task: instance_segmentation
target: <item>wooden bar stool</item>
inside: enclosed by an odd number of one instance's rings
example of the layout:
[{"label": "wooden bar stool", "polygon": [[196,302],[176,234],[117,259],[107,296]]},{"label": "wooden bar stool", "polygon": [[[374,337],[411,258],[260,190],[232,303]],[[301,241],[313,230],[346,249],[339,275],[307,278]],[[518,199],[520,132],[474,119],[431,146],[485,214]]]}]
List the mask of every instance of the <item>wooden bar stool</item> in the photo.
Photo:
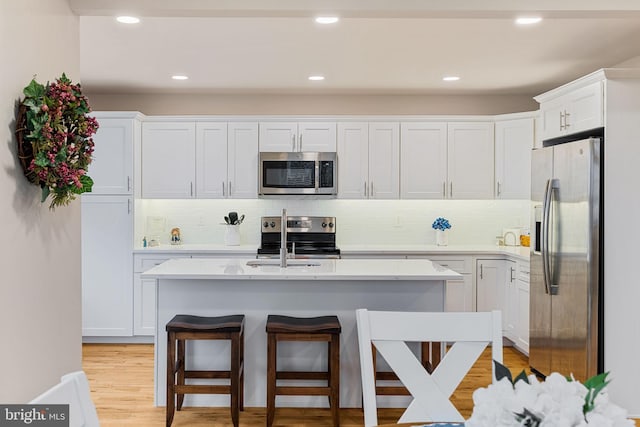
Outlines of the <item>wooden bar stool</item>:
[{"label": "wooden bar stool", "polygon": [[[267,365],[267,427],[272,427],[275,415],[275,400],[277,395],[297,395],[308,396],[313,395],[328,396],[334,427],[339,427],[339,389],[340,367],[340,340],[341,326],[337,316],[327,316],[308,318],[302,318],[277,315],[269,315],[266,324],[266,329],[268,341],[267,350],[268,354]],[[319,341],[328,343],[328,364],[327,371],[277,371],[277,345],[279,341]],[[327,380],[327,386],[277,386],[277,380]]]},{"label": "wooden bar stool", "polygon": [[[215,317],[205,317],[186,315],[177,315],[166,324],[167,338],[167,387],[166,426],[170,427],[173,421],[177,394],[177,410],[181,410],[185,394],[230,394],[231,400],[231,415],[234,427],[239,427],[239,411],[244,409],[244,315],[234,315]],[[230,370],[203,371],[199,370],[186,370],[185,345],[187,340],[231,340]],[[186,378],[225,379],[230,379],[230,385],[203,385],[185,384]],[[176,356],[176,341],[177,343],[177,359]]]}]

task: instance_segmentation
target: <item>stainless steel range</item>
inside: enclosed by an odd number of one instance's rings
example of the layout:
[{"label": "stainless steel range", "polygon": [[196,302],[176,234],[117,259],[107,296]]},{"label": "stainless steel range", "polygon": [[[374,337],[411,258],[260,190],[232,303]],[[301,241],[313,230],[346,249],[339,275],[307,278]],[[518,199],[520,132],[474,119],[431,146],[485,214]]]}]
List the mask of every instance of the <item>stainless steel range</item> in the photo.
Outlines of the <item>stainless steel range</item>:
[{"label": "stainless steel range", "polygon": [[[291,255],[307,258],[340,258],[340,251],[336,246],[336,217],[287,216],[286,242],[287,250]],[[278,257],[280,252],[282,238],[281,238],[281,216],[261,217],[261,245],[257,252],[259,257]]]}]

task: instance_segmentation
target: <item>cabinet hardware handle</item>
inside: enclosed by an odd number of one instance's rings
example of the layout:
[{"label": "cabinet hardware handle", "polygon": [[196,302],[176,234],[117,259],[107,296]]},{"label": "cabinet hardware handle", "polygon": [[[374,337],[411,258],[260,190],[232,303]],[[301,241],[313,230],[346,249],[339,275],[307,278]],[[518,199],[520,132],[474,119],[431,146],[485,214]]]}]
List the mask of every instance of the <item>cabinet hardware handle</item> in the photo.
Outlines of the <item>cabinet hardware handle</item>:
[{"label": "cabinet hardware handle", "polygon": [[130,214],[131,214],[131,199],[127,199],[127,213]]},{"label": "cabinet hardware handle", "polygon": [[374,185],[373,180],[370,184],[370,197],[374,198],[373,197],[375,196],[374,191]]},{"label": "cabinet hardware handle", "polygon": [[223,197],[227,196],[226,195],[225,188],[225,184],[223,180],[222,182],[222,189]]},{"label": "cabinet hardware handle", "polygon": [[292,136],[292,151],[296,152],[296,136],[294,133]]},{"label": "cabinet hardware handle", "polygon": [[232,183],[233,182],[229,181],[228,186],[228,194],[230,198],[232,195]]},{"label": "cabinet hardware handle", "polygon": [[565,129],[564,122],[564,114],[561,110],[560,113],[560,129],[561,131]]},{"label": "cabinet hardware handle", "polygon": [[451,180],[450,185],[450,197],[453,198],[453,183]]},{"label": "cabinet hardware handle", "polygon": [[480,279],[483,279],[483,264],[480,264]]},{"label": "cabinet hardware handle", "polygon": [[514,275],[515,269],[512,267],[510,267],[510,282],[512,283],[514,280]]},{"label": "cabinet hardware handle", "polygon": [[190,182],[190,196],[193,197],[193,182]]},{"label": "cabinet hardware handle", "polygon": [[365,198],[368,198],[368,188],[366,180],[364,183],[364,192]]},{"label": "cabinet hardware handle", "polygon": [[565,111],[564,116],[564,125],[565,129],[567,129],[571,126],[570,125],[567,120],[569,116],[570,117],[571,114]]},{"label": "cabinet hardware handle", "polygon": [[497,183],[497,196],[499,197],[501,193],[501,185],[499,181]]},{"label": "cabinet hardware handle", "polygon": [[131,191],[131,181],[130,176],[127,176],[127,191]]},{"label": "cabinet hardware handle", "polygon": [[443,198],[446,198],[446,182],[443,181]]},{"label": "cabinet hardware handle", "polygon": [[299,144],[298,151],[302,152],[303,151],[302,147],[303,139],[303,135],[302,132],[299,136]]}]

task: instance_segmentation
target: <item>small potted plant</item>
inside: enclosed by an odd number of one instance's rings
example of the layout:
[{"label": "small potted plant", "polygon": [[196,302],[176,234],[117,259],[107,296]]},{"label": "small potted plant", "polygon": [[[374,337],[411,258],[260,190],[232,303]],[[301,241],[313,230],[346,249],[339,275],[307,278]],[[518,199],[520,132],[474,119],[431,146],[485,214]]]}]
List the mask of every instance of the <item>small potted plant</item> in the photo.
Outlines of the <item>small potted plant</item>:
[{"label": "small potted plant", "polygon": [[448,220],[442,217],[437,217],[432,224],[432,228],[436,231],[436,244],[439,246],[446,246],[448,243],[448,236],[447,232],[451,227],[451,226]]}]

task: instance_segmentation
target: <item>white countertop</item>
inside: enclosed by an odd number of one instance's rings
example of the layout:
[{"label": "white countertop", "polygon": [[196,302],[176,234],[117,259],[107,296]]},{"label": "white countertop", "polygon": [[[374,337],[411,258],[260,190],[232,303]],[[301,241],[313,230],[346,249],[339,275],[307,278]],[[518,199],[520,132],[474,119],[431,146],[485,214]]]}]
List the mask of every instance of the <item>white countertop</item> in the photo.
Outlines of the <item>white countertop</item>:
[{"label": "white countertop", "polygon": [[[507,255],[523,261],[528,261],[530,248],[521,246],[504,246],[473,244],[469,245],[451,245],[447,246],[425,245],[388,245],[340,244],[339,247],[343,255]],[[255,256],[258,245],[256,244],[229,246],[218,244],[185,244],[181,245],[162,245],[157,247],[135,248],[133,254],[147,254],[180,253],[189,254],[194,253],[218,255],[240,255]]]},{"label": "white countertop", "polygon": [[152,268],[140,276],[144,278],[161,279],[229,280],[396,280],[437,281],[454,279],[461,279],[461,275],[426,259],[377,259],[373,260],[363,259],[318,260],[309,260],[320,265],[312,266],[294,266],[283,268],[276,266],[260,266],[256,267],[248,266],[247,262],[256,259],[240,258],[223,259],[191,258],[182,258],[170,260]]}]

